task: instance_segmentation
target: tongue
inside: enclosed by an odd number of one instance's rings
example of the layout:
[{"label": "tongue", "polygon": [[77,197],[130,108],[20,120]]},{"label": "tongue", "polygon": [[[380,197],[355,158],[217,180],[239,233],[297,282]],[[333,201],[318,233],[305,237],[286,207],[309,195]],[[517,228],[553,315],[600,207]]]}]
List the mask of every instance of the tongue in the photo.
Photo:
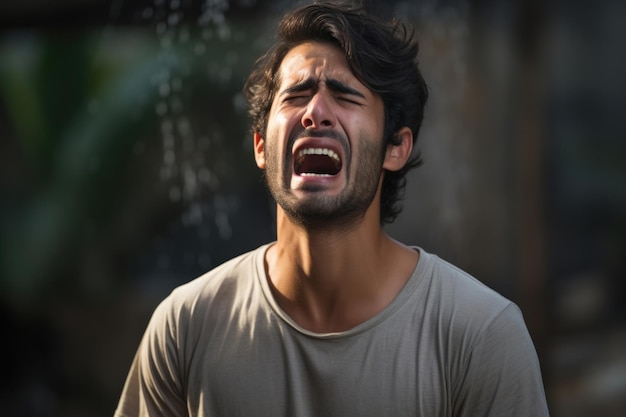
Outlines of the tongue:
[{"label": "tongue", "polygon": [[297,160],[295,170],[297,175],[308,174],[337,175],[341,168],[340,163],[325,155],[305,155]]}]

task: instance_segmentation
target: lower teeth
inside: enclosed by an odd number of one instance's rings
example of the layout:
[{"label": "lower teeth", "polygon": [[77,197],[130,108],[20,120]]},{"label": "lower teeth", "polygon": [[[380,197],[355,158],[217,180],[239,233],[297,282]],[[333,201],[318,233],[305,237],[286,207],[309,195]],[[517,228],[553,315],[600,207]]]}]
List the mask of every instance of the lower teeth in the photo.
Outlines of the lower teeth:
[{"label": "lower teeth", "polygon": [[330,177],[333,175],[328,174],[310,173],[302,173],[301,176],[322,177]]}]

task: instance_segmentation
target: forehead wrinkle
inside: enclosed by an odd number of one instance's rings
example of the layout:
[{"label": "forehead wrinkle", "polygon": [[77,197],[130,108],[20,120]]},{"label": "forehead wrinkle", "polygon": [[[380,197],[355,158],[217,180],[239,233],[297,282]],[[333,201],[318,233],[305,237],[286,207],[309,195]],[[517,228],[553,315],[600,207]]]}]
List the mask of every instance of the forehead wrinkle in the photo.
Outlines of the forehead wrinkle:
[{"label": "forehead wrinkle", "polygon": [[339,93],[354,95],[362,98],[366,98],[364,94],[358,90],[341,81],[337,79],[331,78],[327,78],[325,81],[327,87],[332,91]]},{"label": "forehead wrinkle", "polygon": [[[329,90],[335,93],[351,95],[366,99],[370,91],[356,79],[354,74],[345,61],[345,57],[338,53],[332,45],[321,44],[321,49],[327,51],[320,55],[318,47],[311,50],[299,51],[300,47],[310,45],[316,45],[316,42],[307,42],[293,48],[285,56],[276,74],[277,96],[300,92],[309,90],[318,91],[322,82]],[[358,82],[354,85],[352,78]],[[363,87],[367,90],[362,92]],[[337,63],[336,60],[343,60]]]},{"label": "forehead wrinkle", "polygon": [[322,79],[326,78],[329,71],[334,72],[334,70],[330,64],[330,58],[327,56],[320,56],[315,54],[305,53],[300,55],[296,54],[290,55],[299,47],[295,47],[286,55],[277,74],[278,81],[277,86],[288,82],[288,87],[293,86],[306,85],[312,88],[317,87]]}]

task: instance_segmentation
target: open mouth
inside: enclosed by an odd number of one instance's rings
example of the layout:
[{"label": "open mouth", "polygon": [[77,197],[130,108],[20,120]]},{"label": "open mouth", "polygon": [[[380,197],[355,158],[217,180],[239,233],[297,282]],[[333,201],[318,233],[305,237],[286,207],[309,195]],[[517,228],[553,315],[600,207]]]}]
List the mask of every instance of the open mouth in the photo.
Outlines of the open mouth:
[{"label": "open mouth", "polygon": [[342,167],[342,161],[338,154],[333,150],[326,148],[306,148],[299,150],[296,156],[294,169],[296,174],[300,176],[334,176],[338,174]]}]

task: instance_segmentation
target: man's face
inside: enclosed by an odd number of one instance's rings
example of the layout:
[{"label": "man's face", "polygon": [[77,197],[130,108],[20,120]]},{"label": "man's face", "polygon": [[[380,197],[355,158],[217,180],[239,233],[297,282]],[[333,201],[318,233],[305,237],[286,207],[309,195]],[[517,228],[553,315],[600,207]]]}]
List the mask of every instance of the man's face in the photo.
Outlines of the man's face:
[{"label": "man's face", "polygon": [[272,195],[289,217],[303,224],[314,225],[346,224],[359,219],[371,204],[376,194],[382,171],[384,110],[381,98],[370,91],[353,75],[341,50],[329,44],[309,42],[295,47],[286,55],[280,66],[278,87],[268,117],[267,129],[262,148],[263,160],[258,159],[259,147],[255,146],[259,166],[266,169],[266,179]]}]

